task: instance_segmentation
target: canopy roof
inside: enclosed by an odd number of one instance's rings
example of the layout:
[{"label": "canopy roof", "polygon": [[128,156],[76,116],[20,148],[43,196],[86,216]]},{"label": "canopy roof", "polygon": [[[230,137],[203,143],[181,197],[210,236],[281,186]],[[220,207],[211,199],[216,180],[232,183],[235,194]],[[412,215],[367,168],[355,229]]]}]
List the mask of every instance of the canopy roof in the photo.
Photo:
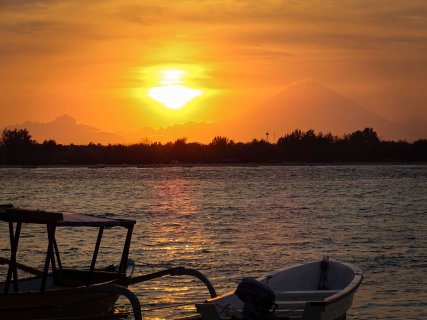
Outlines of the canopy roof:
[{"label": "canopy roof", "polygon": [[113,219],[81,214],[49,212],[38,210],[30,210],[6,207],[0,207],[0,220],[8,222],[35,223],[33,224],[46,224],[60,226],[72,226],[79,227],[77,226],[98,227],[115,227],[113,226],[129,227],[135,225],[135,220],[119,219]]}]

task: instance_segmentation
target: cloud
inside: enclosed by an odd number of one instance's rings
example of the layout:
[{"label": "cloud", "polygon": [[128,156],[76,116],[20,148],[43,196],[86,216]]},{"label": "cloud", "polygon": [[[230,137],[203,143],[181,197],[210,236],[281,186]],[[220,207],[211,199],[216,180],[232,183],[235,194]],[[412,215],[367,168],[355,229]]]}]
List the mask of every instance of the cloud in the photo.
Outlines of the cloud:
[{"label": "cloud", "polygon": [[102,131],[94,127],[76,123],[76,119],[68,115],[63,115],[50,122],[44,123],[38,122],[26,121],[20,124],[12,125],[5,127],[8,129],[27,129],[35,140],[39,142],[52,139],[61,144],[88,144],[89,142],[106,144],[111,143],[125,143],[124,138],[116,134]]},{"label": "cloud", "polygon": [[163,38],[197,47],[209,48],[216,43],[222,44],[205,53],[205,59],[211,61],[225,62],[224,53],[230,59],[273,59],[277,61],[313,59],[318,62],[332,63],[338,60],[352,62],[356,61],[403,60],[410,61],[409,57],[413,57],[422,62],[427,45],[427,5],[425,1],[415,0],[410,2],[399,0],[394,1],[370,0],[318,1],[314,0],[298,1],[200,1],[186,0],[173,4],[169,1],[123,2],[111,13],[115,18],[150,29],[159,42]]},{"label": "cloud", "polygon": [[53,0],[0,0],[0,5],[3,9],[5,8],[10,10],[11,9],[15,10],[19,9],[20,10],[29,8],[34,9],[40,9],[45,8],[49,5],[59,1]]},{"label": "cloud", "polygon": [[61,24],[52,21],[42,20],[29,20],[15,23],[3,23],[2,28],[2,32],[13,32],[27,34],[37,33],[49,31],[53,29],[57,29]]},{"label": "cloud", "polygon": [[183,0],[172,4],[169,0],[159,1],[138,2],[124,0],[116,8],[116,13],[123,18],[135,22],[140,22],[144,24],[159,22],[169,24],[180,22],[194,23],[195,22],[216,23],[233,25],[245,23],[270,24],[280,23],[284,26],[288,23],[312,22],[318,24],[319,22],[332,23],[338,22],[353,23],[368,22],[372,24],[385,24],[394,26],[398,23],[411,23],[414,17],[427,17],[427,6],[424,0],[415,0],[410,2],[402,0],[389,1],[377,0],[362,0],[335,1],[331,0],[319,1],[315,0],[295,1],[277,1],[273,0],[267,1],[201,1]]}]

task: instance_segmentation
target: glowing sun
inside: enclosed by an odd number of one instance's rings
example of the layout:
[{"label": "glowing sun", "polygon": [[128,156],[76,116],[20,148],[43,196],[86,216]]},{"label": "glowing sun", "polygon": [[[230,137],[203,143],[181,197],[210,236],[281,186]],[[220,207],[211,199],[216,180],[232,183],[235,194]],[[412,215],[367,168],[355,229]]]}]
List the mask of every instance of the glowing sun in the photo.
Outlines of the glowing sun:
[{"label": "glowing sun", "polygon": [[161,72],[160,77],[159,86],[151,88],[148,93],[149,97],[171,109],[179,109],[196,97],[202,94],[202,91],[196,89],[185,87],[187,86],[181,85],[184,83],[183,79],[185,75],[185,72],[181,70],[165,70]]}]

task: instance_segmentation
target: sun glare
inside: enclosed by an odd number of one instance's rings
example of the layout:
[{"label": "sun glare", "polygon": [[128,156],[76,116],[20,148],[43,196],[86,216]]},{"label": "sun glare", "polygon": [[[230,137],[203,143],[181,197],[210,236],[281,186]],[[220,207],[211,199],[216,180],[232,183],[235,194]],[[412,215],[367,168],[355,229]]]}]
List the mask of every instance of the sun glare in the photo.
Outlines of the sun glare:
[{"label": "sun glare", "polygon": [[176,69],[169,69],[165,70],[161,70],[159,75],[155,75],[159,78],[157,82],[160,86],[152,87],[148,92],[148,96],[156,101],[161,103],[167,107],[171,109],[179,109],[186,105],[190,101],[196,97],[202,94],[202,91],[184,86],[185,82],[184,80],[187,75],[185,71]]},{"label": "sun glare", "polygon": [[199,90],[188,88],[184,86],[178,85],[169,85],[165,86],[161,86],[152,88],[149,91],[149,97],[163,104],[171,109],[178,109],[182,107],[191,100],[201,94],[201,91]]}]

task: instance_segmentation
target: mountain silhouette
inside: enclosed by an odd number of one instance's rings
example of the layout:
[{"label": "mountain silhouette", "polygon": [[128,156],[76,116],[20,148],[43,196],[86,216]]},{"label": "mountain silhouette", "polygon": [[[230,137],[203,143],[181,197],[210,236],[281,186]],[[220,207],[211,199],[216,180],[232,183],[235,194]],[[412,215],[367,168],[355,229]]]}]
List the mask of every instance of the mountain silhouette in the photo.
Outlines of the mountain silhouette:
[{"label": "mountain silhouette", "polygon": [[52,139],[61,144],[87,144],[91,142],[104,144],[113,143],[123,143],[123,138],[119,135],[102,131],[94,127],[77,123],[76,119],[68,115],[63,115],[56,118],[53,121],[45,123],[38,122],[26,121],[20,124],[13,125],[5,127],[8,129],[28,129],[33,139],[39,142]]},{"label": "mountain silhouette", "polygon": [[248,133],[254,137],[265,137],[266,132],[273,133],[278,137],[297,129],[306,130],[313,129],[317,132],[331,132],[336,135],[340,135],[369,127],[374,128],[381,137],[388,139],[398,139],[403,137],[403,130],[397,125],[353,102],[323,85],[317,80],[307,78],[293,83],[283,90],[265,101],[235,121],[234,135],[241,139],[243,132]]}]

